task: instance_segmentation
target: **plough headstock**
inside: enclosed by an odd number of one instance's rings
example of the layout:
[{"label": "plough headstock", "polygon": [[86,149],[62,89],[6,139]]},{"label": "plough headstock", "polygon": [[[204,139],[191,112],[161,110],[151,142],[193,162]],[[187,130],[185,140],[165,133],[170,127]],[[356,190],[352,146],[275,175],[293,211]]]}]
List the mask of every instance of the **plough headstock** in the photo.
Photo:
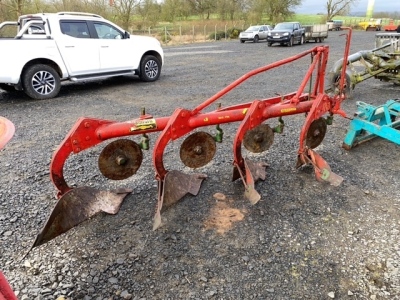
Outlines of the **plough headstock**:
[{"label": "plough headstock", "polygon": [[[239,78],[192,110],[177,108],[170,117],[155,118],[143,112],[139,118],[125,122],[85,118],[79,119],[54,153],[50,168],[51,178],[58,192],[59,203],[64,203],[62,209],[56,207],[49,219],[50,223],[63,218],[59,214],[70,217],[74,205],[68,205],[83,196],[85,205],[97,208],[85,211],[78,221],[71,221],[67,227],[54,227],[47,223],[36,240],[34,247],[50,239],[46,232],[51,228],[53,238],[77,223],[99,211],[116,211],[111,208],[103,209],[101,202],[106,201],[92,190],[88,192],[85,188],[73,189],[66,183],[63,174],[64,165],[70,155],[81,152],[113,138],[124,138],[111,142],[100,154],[99,167],[103,175],[114,180],[124,179],[138,172],[142,159],[142,149],[148,149],[150,134],[154,132],[160,132],[153,149],[152,160],[158,182],[158,198],[153,229],[158,228],[162,224],[161,211],[172,205],[188,193],[196,196],[206,175],[202,174],[186,174],[180,171],[165,169],[163,158],[166,146],[172,141],[177,140],[199,128],[213,126],[217,126],[217,134],[213,136],[205,132],[197,131],[185,138],[180,149],[180,157],[185,166],[195,169],[204,166],[213,159],[218,142],[222,142],[223,132],[219,125],[226,123],[240,122],[233,143],[233,180],[241,178],[244,184],[246,197],[253,205],[262,198],[255,188],[255,182],[266,177],[266,162],[254,162],[242,156],[242,145],[252,153],[261,153],[269,149],[273,142],[275,133],[281,133],[284,127],[283,118],[296,114],[307,114],[300,136],[297,167],[307,163],[314,166],[317,179],[335,184],[340,183],[340,178],[330,170],[329,166],[313,149],[321,143],[334,114],[344,115],[340,108],[340,103],[346,98],[343,92],[343,79],[338,93],[328,95],[324,88],[325,74],[329,50],[328,46],[318,46],[286,59],[253,70]],[[293,62],[311,55],[311,63],[297,91],[284,95],[216,109],[210,112],[202,112],[210,105],[251,77],[264,72]],[[350,47],[351,30],[348,31],[345,55],[346,58]],[[141,135],[141,142],[138,144],[125,137]],[[277,118],[278,124],[274,127],[263,122]],[[304,92],[309,85],[309,92]]]}]

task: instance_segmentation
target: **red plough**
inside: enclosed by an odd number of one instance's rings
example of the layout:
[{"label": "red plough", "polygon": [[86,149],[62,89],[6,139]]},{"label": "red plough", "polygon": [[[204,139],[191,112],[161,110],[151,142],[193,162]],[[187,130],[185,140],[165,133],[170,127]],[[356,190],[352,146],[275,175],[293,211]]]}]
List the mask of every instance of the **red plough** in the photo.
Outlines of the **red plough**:
[{"label": "red plough", "polygon": [[[15,131],[15,127],[13,123],[9,120],[5,118],[0,116],[0,150],[8,143],[13,136]],[[17,300],[17,297],[16,297],[7,280],[3,274],[1,270],[0,271],[0,300]]]},{"label": "red plough", "polygon": [[[222,90],[192,110],[179,108],[169,117],[154,118],[143,111],[139,118],[125,122],[86,118],[80,118],[54,153],[50,168],[51,179],[57,190],[59,199],[44,228],[37,237],[33,247],[43,244],[100,211],[111,213],[117,212],[124,198],[130,191],[126,190],[109,192],[86,187],[72,188],[65,181],[63,171],[65,163],[70,155],[79,153],[112,138],[122,138],[112,142],[104,148],[100,155],[98,163],[100,171],[105,177],[115,180],[125,179],[135,174],[142,163],[142,149],[147,150],[149,146],[149,134],[153,132],[161,132],[155,143],[152,158],[158,184],[158,200],[153,229],[160,227],[162,210],[172,205],[188,193],[196,195],[206,174],[188,174],[175,170],[166,170],[163,161],[164,150],[169,143],[180,138],[198,128],[216,125],[218,133],[215,137],[205,132],[194,132],[183,141],[180,150],[180,158],[185,165],[194,169],[204,166],[212,160],[216,151],[216,142],[222,142],[222,131],[218,126],[225,123],[240,122],[233,144],[233,180],[242,179],[245,190],[245,195],[253,205],[262,198],[255,188],[255,182],[260,179],[264,180],[266,164],[252,161],[242,156],[242,144],[249,152],[260,153],[265,151],[272,145],[274,134],[282,132],[284,126],[283,117],[306,112],[306,117],[300,136],[297,167],[308,163],[314,167],[317,180],[337,185],[342,181],[341,177],[332,172],[327,162],[313,150],[322,142],[328,125],[331,124],[334,114],[346,115],[339,107],[345,98],[344,89],[345,68],[342,69],[342,76],[337,89],[327,94],[324,88],[324,83],[329,50],[328,46],[318,46],[297,55],[256,69],[239,78]],[[233,89],[251,77],[263,72],[291,63],[306,56],[311,56],[312,61],[297,91],[289,94],[218,109],[210,112],[202,111]],[[348,57],[352,30],[348,30],[344,59]],[[277,117],[280,123],[274,128],[262,122]],[[141,142],[137,143],[123,137],[141,135]],[[310,85],[309,94],[303,91]],[[348,64],[344,61],[343,66]]]}]

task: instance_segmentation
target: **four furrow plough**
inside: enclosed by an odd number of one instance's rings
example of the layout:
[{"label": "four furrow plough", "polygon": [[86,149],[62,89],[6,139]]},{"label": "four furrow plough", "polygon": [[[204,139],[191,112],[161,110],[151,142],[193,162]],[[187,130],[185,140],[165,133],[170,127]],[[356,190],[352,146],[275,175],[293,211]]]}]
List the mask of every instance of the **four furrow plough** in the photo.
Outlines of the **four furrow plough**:
[{"label": "four furrow plough", "polygon": [[[142,150],[149,149],[149,133],[160,132],[154,146],[152,160],[158,185],[158,197],[153,229],[159,228],[161,221],[161,211],[172,205],[188,193],[196,196],[206,175],[200,174],[186,174],[180,171],[166,169],[163,162],[164,151],[169,143],[182,137],[201,127],[217,126],[217,135],[213,136],[206,132],[198,131],[185,138],[180,149],[180,157],[184,165],[194,169],[204,166],[212,160],[216,151],[216,142],[221,142],[223,133],[219,125],[234,122],[240,122],[233,144],[233,180],[241,179],[244,185],[246,198],[254,205],[262,198],[255,188],[255,182],[260,179],[265,180],[265,163],[252,161],[242,156],[242,144],[249,152],[258,153],[266,151],[272,144],[275,133],[282,132],[284,126],[283,118],[295,114],[305,114],[306,118],[301,130],[299,143],[297,167],[307,164],[313,166],[317,180],[339,185],[342,180],[340,176],[332,172],[327,162],[313,149],[321,143],[326,133],[327,125],[331,124],[334,113],[346,117],[340,105],[345,98],[345,75],[352,31],[348,28],[341,79],[335,89],[329,92],[325,91],[324,84],[329,50],[328,46],[318,46],[291,57],[256,69],[242,76],[192,110],[177,108],[170,117],[155,118],[143,109],[139,118],[125,122],[88,118],[80,118],[76,123],[56,150],[51,161],[50,172],[51,179],[57,190],[58,201],[44,227],[37,237],[32,247],[41,245],[101,211],[113,214],[117,212],[124,198],[131,191],[104,191],[89,187],[81,187],[73,188],[67,184],[63,172],[65,163],[70,156],[86,150],[110,139],[121,138],[113,141],[104,148],[100,154],[98,162],[99,169],[104,176],[113,180],[122,180],[134,175],[138,170],[142,161]],[[210,112],[202,111],[233,89],[251,77],[263,72],[291,63],[307,56],[311,56],[311,63],[297,91],[284,95],[216,109]],[[263,122],[275,118],[280,122],[273,128]],[[125,137],[142,135],[139,143]]]}]

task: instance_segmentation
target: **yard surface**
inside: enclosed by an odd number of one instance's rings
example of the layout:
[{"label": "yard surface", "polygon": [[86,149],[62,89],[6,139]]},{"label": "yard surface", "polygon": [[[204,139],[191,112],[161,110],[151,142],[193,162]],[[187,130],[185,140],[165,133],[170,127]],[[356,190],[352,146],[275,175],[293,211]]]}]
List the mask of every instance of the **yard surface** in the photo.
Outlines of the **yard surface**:
[{"label": "yard surface", "polygon": [[[400,175],[399,145],[378,138],[347,151],[341,147],[350,120],[336,115],[322,143],[316,150],[344,180],[338,187],[316,181],[311,167],[296,169],[299,134],[305,118],[303,114],[285,117],[284,133],[276,134],[272,148],[259,155],[244,152],[251,160],[267,162],[267,178],[255,184],[263,199],[253,206],[243,196],[244,189],[240,180],[232,182],[232,142],[239,123],[223,124],[224,142],[218,145],[214,161],[196,171],[207,175],[197,196],[188,195],[163,214],[163,226],[152,232],[152,221],[157,200],[157,184],[151,162],[151,151],[144,151],[143,163],[137,174],[127,180],[110,182],[103,177],[97,167],[97,158],[107,142],[71,157],[66,163],[65,178],[73,186],[91,186],[104,189],[117,188],[133,188],[133,193],[127,197],[117,215],[100,214],[42,246],[35,248],[21,260],[45,222],[55,203],[55,190],[49,178],[49,165],[53,153],[78,118],[83,116],[120,121],[127,121],[138,117],[143,106],[153,117],[170,116],[177,107],[192,109],[247,72],[259,67],[294,55],[319,44],[268,47],[266,42],[240,44],[237,40],[165,47],[165,63],[160,80],[154,83],[143,83],[137,78],[125,77],[89,83],[64,85],[58,98],[47,100],[31,100],[21,93],[0,92],[0,114],[14,122],[16,129],[15,136],[0,153],[0,267],[21,299],[155,299],[400,299]],[[223,107],[296,91],[310,62],[308,58],[251,78],[218,101]],[[345,101],[341,107],[351,118],[356,110],[356,100],[378,105],[399,97],[399,86],[370,79],[356,86],[351,99]],[[328,70],[343,54],[345,40],[342,32],[330,32],[324,43],[330,47]],[[192,172],[179,161],[179,148],[183,139],[177,139],[166,148],[164,160],[166,168]],[[351,53],[374,48],[374,32],[356,31],[353,35]],[[151,150],[159,134],[149,134]],[[214,198],[215,193],[225,194],[224,201]],[[264,122],[276,127],[278,120],[271,119]],[[215,134],[215,127],[205,127],[204,131]]]}]

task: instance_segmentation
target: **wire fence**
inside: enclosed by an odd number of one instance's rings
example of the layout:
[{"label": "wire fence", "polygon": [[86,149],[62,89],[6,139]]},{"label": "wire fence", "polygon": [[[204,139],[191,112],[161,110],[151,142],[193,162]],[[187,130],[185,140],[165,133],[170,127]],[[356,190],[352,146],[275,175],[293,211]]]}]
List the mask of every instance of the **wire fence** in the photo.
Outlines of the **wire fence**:
[{"label": "wire fence", "polygon": [[[243,22],[223,25],[219,24],[211,25],[213,24],[199,25],[172,25],[160,27],[148,27],[132,31],[133,34],[153,36],[160,40],[162,44],[166,45],[183,44],[199,42],[224,40],[237,39],[240,32],[255,24],[251,24]],[[356,30],[365,30],[358,24],[361,22],[368,22],[370,19],[355,18],[353,19],[348,19],[342,20],[342,26],[350,27]],[[382,19],[381,30],[384,30],[384,26],[389,25],[391,19]],[[400,25],[400,20],[394,20],[393,23],[396,27]]]}]

